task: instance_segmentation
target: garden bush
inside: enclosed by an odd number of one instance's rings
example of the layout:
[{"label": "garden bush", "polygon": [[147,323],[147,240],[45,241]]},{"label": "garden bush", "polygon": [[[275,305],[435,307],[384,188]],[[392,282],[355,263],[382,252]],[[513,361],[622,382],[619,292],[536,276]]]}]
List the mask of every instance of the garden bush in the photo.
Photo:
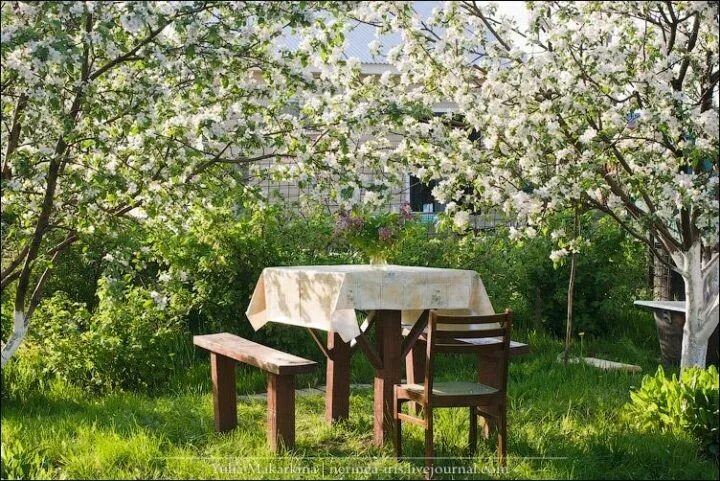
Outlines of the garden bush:
[{"label": "garden bush", "polygon": [[[261,271],[265,266],[299,264],[323,264],[361,262],[359,258],[342,246],[335,245],[332,234],[333,221],[326,213],[290,211],[276,206],[263,209],[248,209],[235,216],[215,217],[202,213],[189,213],[189,223],[183,230],[171,225],[142,225],[120,230],[118,235],[98,235],[92,244],[80,245],[57,266],[45,298],[37,310],[26,342],[3,373],[6,394],[46,385],[56,375],[71,384],[97,392],[119,389],[148,391],[162,387],[171,373],[194,361],[191,334],[228,331],[303,355],[318,355],[317,350],[309,337],[288,326],[270,325],[255,334],[244,314]],[[7,291],[3,297],[2,323],[4,335],[11,330],[12,296]]]},{"label": "garden bush", "polygon": [[714,365],[704,369],[694,367],[683,370],[679,378],[674,374],[668,378],[661,365],[654,376],[645,376],[639,389],[630,393],[631,402],[626,405],[625,412],[631,423],[643,429],[665,432],[683,431],[689,433],[699,441],[705,453],[717,460],[719,444],[719,419],[720,413],[719,380],[718,371]]},{"label": "garden bush", "polygon": [[122,302],[114,302],[106,279],[101,279],[98,291],[99,303],[94,312],[90,312],[84,304],[70,300],[65,293],[59,292],[44,301],[36,314],[36,324],[30,334],[27,344],[43,353],[43,370],[46,375],[59,377],[71,384],[96,392],[102,392],[118,389],[146,391],[162,385],[180,362],[177,358],[183,356],[184,332],[181,321],[181,312],[169,306],[165,306],[147,290],[137,287],[124,291]]},{"label": "garden bush", "polygon": [[[518,243],[511,240],[508,229],[502,227],[463,237],[448,235],[428,236],[426,231],[409,236],[396,246],[389,261],[404,264],[470,269],[479,272],[495,308],[512,308],[519,328],[542,330],[557,336],[564,336],[567,304],[568,265],[555,266],[548,256],[554,247],[550,236],[540,233],[537,237]],[[586,215],[583,220],[585,238],[591,241],[578,256],[574,306],[576,331],[599,336],[628,336],[641,343],[657,343],[650,314],[634,309],[633,300],[650,296],[647,286],[647,256],[643,246],[634,241],[607,218],[597,218]],[[558,219],[555,224],[561,225],[566,220]]]},{"label": "garden bush", "polygon": [[[92,244],[80,244],[56,268],[45,300],[35,314],[27,345],[19,351],[17,363],[27,363],[44,376],[57,375],[74,384],[98,391],[114,388],[147,390],[158,388],[169,373],[193,361],[191,334],[229,331],[308,358],[321,358],[310,337],[292,327],[272,323],[255,333],[244,314],[262,269],[269,266],[362,263],[368,260],[333,235],[334,218],[325,211],[274,205],[260,209],[249,205],[223,214],[189,211],[186,225],[140,224],[97,237]],[[409,224],[408,232],[387,254],[390,263],[471,269],[479,272],[496,309],[513,308],[518,329],[532,329],[563,335],[568,266],[554,267],[549,258],[553,243],[543,234],[517,245],[504,227],[467,236],[444,233],[430,235],[425,225]],[[595,231],[585,234],[594,241],[579,258],[576,300],[577,331],[622,337],[643,323],[651,328],[646,337],[656,344],[650,315],[633,309],[632,299],[643,295],[645,260],[643,249],[626,238],[614,225],[598,219],[587,219]],[[3,309],[3,333],[8,332],[11,308]],[[29,352],[42,352],[40,359]],[[4,292],[6,303],[12,298]],[[18,377],[9,373],[6,379]]]}]

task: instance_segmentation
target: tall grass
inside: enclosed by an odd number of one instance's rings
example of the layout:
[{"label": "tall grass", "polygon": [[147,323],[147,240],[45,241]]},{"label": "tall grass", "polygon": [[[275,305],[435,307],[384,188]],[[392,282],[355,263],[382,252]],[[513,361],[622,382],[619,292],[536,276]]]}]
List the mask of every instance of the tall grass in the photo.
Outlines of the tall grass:
[{"label": "tall grass", "polygon": [[[422,479],[422,431],[417,426],[404,427],[404,450],[408,459],[398,463],[391,455],[390,445],[380,450],[372,446],[372,390],[354,390],[351,399],[351,415],[349,421],[331,426],[325,424],[322,395],[297,398],[297,450],[277,456],[266,449],[266,402],[241,399],[238,406],[239,428],[228,434],[214,433],[208,368],[203,363],[176,373],[164,392],[153,395],[120,392],[97,398],[54,379],[40,389],[6,392],[2,405],[2,478],[72,478],[89,479],[126,478],[351,479]],[[583,365],[561,366],[556,359],[562,344],[547,337],[531,333],[520,337],[530,342],[533,354],[513,361],[510,372],[509,464],[506,472],[497,468],[493,440],[482,441],[475,457],[467,457],[468,418],[464,409],[443,409],[436,413],[436,444],[440,479],[518,479],[522,478],[597,479],[718,479],[718,466],[700,456],[694,440],[680,435],[661,435],[644,432],[624,423],[618,411],[629,399],[629,389],[640,384],[641,374],[602,371]],[[637,364],[647,373],[656,369],[656,348],[644,349],[622,341],[585,340],[585,353]],[[449,357],[440,360],[437,369],[442,378],[455,379],[473,375],[472,361]],[[264,391],[264,378],[256,370],[239,369],[238,382],[240,392]],[[352,382],[371,382],[372,370],[360,355],[353,359]],[[320,377],[302,377],[300,386],[318,384]]]}]

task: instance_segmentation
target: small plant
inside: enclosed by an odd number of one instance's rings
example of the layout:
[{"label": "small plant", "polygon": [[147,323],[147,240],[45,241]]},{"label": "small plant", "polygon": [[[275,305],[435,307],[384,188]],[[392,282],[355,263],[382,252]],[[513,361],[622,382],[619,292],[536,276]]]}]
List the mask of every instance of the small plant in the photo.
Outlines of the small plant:
[{"label": "small plant", "polygon": [[0,479],[43,479],[47,476],[48,462],[44,449],[36,447],[30,449],[23,445],[21,441],[16,438],[11,441],[4,439],[0,447]]},{"label": "small plant", "polygon": [[705,452],[717,460],[719,441],[719,383],[718,372],[714,365],[704,369],[695,367],[684,370],[679,379],[674,373],[671,378],[667,377],[661,366],[654,376],[644,376],[640,389],[629,394],[633,401],[625,406],[625,411],[634,424],[641,428],[663,432],[685,431],[699,440]]},{"label": "small plant", "polygon": [[409,204],[403,203],[400,208],[399,212],[369,210],[356,207],[349,211],[342,209],[336,214],[335,236],[344,240],[353,247],[362,252],[373,262],[383,262],[388,250],[400,239],[407,224],[414,218]]}]

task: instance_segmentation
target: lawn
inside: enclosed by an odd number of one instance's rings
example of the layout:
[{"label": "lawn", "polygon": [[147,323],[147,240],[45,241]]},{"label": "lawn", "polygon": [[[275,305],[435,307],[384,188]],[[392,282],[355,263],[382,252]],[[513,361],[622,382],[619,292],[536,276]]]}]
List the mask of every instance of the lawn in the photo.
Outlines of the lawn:
[{"label": "lawn", "polygon": [[[201,365],[177,374],[163,393],[152,396],[121,392],[101,397],[92,396],[55,381],[42,392],[4,394],[2,406],[2,461],[4,478],[232,478],[249,479],[304,478],[421,479],[422,455],[422,434],[419,427],[404,427],[406,461],[395,462],[390,445],[381,450],[372,447],[372,390],[353,389],[350,420],[330,427],[324,421],[323,396],[315,395],[297,397],[297,449],[292,453],[277,456],[267,451],[265,435],[265,401],[241,399],[238,406],[239,428],[228,435],[214,433],[208,367]],[[438,479],[516,479],[520,478],[601,479],[718,479],[718,465],[701,456],[692,438],[644,432],[631,428],[620,412],[632,387],[638,386],[643,374],[606,372],[582,365],[571,365],[566,368],[555,361],[562,344],[543,336],[519,336],[529,341],[534,354],[513,361],[510,374],[509,463],[505,471],[496,468],[493,442],[481,441],[476,457],[467,457],[468,422],[465,410],[440,410],[436,416],[436,442]],[[655,372],[657,351],[639,349],[626,340],[615,342],[585,340],[584,353],[641,365],[645,373]],[[470,365],[448,357],[437,366],[442,377],[450,379],[472,375]],[[254,370],[239,370],[238,387],[242,393],[262,388],[262,377]],[[353,365],[353,382],[369,382],[371,377],[370,367],[358,356]],[[300,387],[317,384],[317,377],[300,378]]]}]

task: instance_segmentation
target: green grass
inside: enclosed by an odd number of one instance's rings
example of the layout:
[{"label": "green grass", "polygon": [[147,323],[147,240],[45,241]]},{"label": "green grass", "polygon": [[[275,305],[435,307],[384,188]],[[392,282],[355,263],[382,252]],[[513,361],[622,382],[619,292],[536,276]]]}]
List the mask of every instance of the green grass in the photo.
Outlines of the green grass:
[{"label": "green grass", "polygon": [[[239,428],[230,434],[218,434],[213,431],[209,370],[204,364],[178,373],[163,393],[151,396],[123,392],[95,398],[60,382],[51,382],[41,393],[13,391],[13,395],[4,395],[2,406],[2,478],[208,478],[273,479],[312,478],[346,479],[351,478],[422,479],[421,459],[409,459],[399,463],[392,458],[390,445],[381,450],[372,447],[372,391],[353,391],[350,420],[330,427],[325,422],[322,396],[299,397],[297,403],[297,449],[292,453],[277,456],[267,451],[265,434],[266,412],[263,401],[241,401],[238,406]],[[578,364],[564,367],[556,362],[562,344],[544,337],[530,335],[533,354],[513,361],[510,376],[509,460],[507,472],[496,470],[493,440],[481,441],[476,457],[467,458],[467,410],[441,409],[436,415],[436,455],[447,458],[439,461],[438,479],[558,478],[563,479],[718,479],[717,465],[701,456],[692,438],[637,431],[618,412],[628,400],[631,387],[639,386],[642,375],[602,371]],[[645,373],[655,372],[657,350],[642,350],[626,341],[612,342],[586,339],[583,353],[641,365]],[[436,369],[447,379],[472,376],[473,362],[447,358]],[[404,426],[404,452],[409,457],[422,457],[422,433],[420,427]],[[264,378],[255,370],[241,370],[238,379],[240,392],[263,391]],[[359,356],[353,361],[353,382],[369,382],[373,373],[367,363]],[[301,378],[299,386],[317,384],[318,376]]]}]

